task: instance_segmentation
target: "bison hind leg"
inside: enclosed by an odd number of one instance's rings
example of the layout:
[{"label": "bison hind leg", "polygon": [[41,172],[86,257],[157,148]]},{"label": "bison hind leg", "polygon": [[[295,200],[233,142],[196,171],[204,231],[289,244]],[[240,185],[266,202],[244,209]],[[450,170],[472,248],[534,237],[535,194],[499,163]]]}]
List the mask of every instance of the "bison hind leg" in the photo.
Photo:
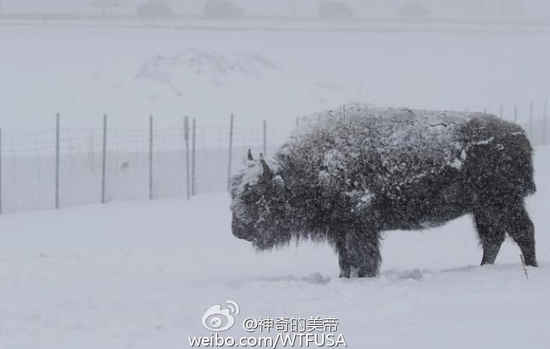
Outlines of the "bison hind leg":
[{"label": "bison hind leg", "polygon": [[534,225],[531,220],[525,207],[523,200],[515,203],[509,207],[505,219],[507,227],[507,232],[518,245],[520,248],[525,264],[529,266],[537,266],[537,263],[535,246]]},{"label": "bison hind leg", "polygon": [[492,207],[485,207],[479,208],[474,212],[474,219],[481,245],[483,249],[483,255],[481,265],[490,264],[494,263],[498,254],[502,244],[505,239],[505,227],[502,225],[500,217],[501,213]]},{"label": "bison hind leg", "polygon": [[493,264],[496,258],[507,233],[518,245],[524,258],[525,264],[531,266],[537,266],[535,249],[534,226],[525,208],[523,200],[515,198],[507,200],[497,204],[477,208],[474,212],[474,219],[483,250],[483,257],[481,265],[488,264]]}]

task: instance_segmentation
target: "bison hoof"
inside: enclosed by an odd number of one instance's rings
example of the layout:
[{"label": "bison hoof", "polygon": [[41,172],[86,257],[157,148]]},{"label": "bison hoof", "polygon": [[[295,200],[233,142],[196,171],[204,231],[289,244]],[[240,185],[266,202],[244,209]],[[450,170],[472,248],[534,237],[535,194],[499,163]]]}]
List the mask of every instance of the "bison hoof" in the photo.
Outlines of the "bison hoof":
[{"label": "bison hoof", "polygon": [[340,276],[338,277],[343,278],[350,278],[350,271],[342,271],[341,273],[340,271]]},{"label": "bison hoof", "polygon": [[531,260],[533,261],[527,261],[524,263],[528,266],[534,267],[538,267],[538,264],[536,260]]},{"label": "bison hoof", "polygon": [[378,276],[376,272],[359,272],[357,275],[358,278],[370,278]]}]

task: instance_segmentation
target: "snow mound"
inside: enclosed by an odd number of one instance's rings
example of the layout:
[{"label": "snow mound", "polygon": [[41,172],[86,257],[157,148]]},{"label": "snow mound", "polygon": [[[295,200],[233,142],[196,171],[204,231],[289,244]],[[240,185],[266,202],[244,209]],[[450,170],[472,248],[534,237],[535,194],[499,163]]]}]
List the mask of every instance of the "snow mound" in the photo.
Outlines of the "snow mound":
[{"label": "snow mound", "polygon": [[191,75],[217,87],[230,86],[232,82],[236,78],[241,78],[261,81],[265,78],[267,74],[274,72],[282,72],[283,69],[271,61],[259,55],[251,54],[223,54],[198,50],[188,50],[174,55],[168,56],[158,55],[147,60],[137,73],[136,78],[140,79],[151,80],[172,89],[179,95],[181,94],[181,83],[185,81]]}]

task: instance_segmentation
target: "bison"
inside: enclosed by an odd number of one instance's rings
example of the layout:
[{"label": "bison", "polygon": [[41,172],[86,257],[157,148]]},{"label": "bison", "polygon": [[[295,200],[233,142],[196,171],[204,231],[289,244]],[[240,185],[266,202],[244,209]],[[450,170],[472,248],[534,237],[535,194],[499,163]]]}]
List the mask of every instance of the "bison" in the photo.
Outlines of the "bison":
[{"label": "bison", "polygon": [[532,147],[522,127],[489,114],[378,108],[361,105],[350,105],[311,116],[270,159],[254,159],[250,151],[244,169],[231,178],[230,189],[232,200],[232,232],[238,238],[250,241],[257,250],[264,250],[288,244],[292,240],[307,239],[330,242],[338,255],[341,277],[375,277],[381,264],[380,243],[381,232],[391,230],[418,230],[436,227],[467,214],[472,214],[483,251],[482,264],[493,264],[507,233],[519,246],[526,265],[537,266],[535,250],[534,227],[525,208],[524,198],[537,190],[533,180]]}]

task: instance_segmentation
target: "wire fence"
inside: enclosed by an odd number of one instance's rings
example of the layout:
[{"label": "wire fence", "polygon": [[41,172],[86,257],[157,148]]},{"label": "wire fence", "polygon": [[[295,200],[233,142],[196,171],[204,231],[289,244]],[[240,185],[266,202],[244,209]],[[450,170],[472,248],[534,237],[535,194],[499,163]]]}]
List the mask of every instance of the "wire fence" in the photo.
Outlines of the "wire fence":
[{"label": "wire fence", "polygon": [[[181,196],[191,197],[198,193],[226,191],[227,177],[242,165],[247,149],[252,148],[256,153],[275,151],[276,145],[284,142],[295,127],[295,124],[277,127],[269,127],[266,121],[260,121],[257,127],[240,124],[237,116],[231,128],[229,114],[226,125],[203,126],[195,119],[183,117],[180,127],[156,127],[156,117],[151,115],[148,129],[138,129],[109,127],[109,115],[103,115],[102,127],[90,128],[64,128],[62,115],[56,115],[52,128],[33,132],[2,134],[0,128],[0,213],[37,209],[63,208],[76,205],[127,200],[142,200]],[[234,160],[229,162],[230,155]]]},{"label": "wire fence", "polygon": [[[63,128],[63,116],[58,114],[52,128],[34,132],[8,134],[0,129],[0,213],[39,209],[61,208],[77,205],[129,200],[151,200],[185,195],[188,199],[199,193],[227,191],[228,177],[242,166],[248,147],[256,153],[272,154],[289,136],[300,121],[279,127],[270,126],[266,120],[260,120],[257,125],[241,124],[237,115],[229,114],[224,125],[204,126],[197,119],[184,117],[180,127],[156,127],[155,117],[151,114],[148,129],[109,128],[109,117],[104,114],[102,127],[92,128]],[[490,112],[504,119],[517,122],[523,126],[534,145],[548,144],[548,100],[538,104],[534,102],[526,106],[500,106],[499,110]]]}]

